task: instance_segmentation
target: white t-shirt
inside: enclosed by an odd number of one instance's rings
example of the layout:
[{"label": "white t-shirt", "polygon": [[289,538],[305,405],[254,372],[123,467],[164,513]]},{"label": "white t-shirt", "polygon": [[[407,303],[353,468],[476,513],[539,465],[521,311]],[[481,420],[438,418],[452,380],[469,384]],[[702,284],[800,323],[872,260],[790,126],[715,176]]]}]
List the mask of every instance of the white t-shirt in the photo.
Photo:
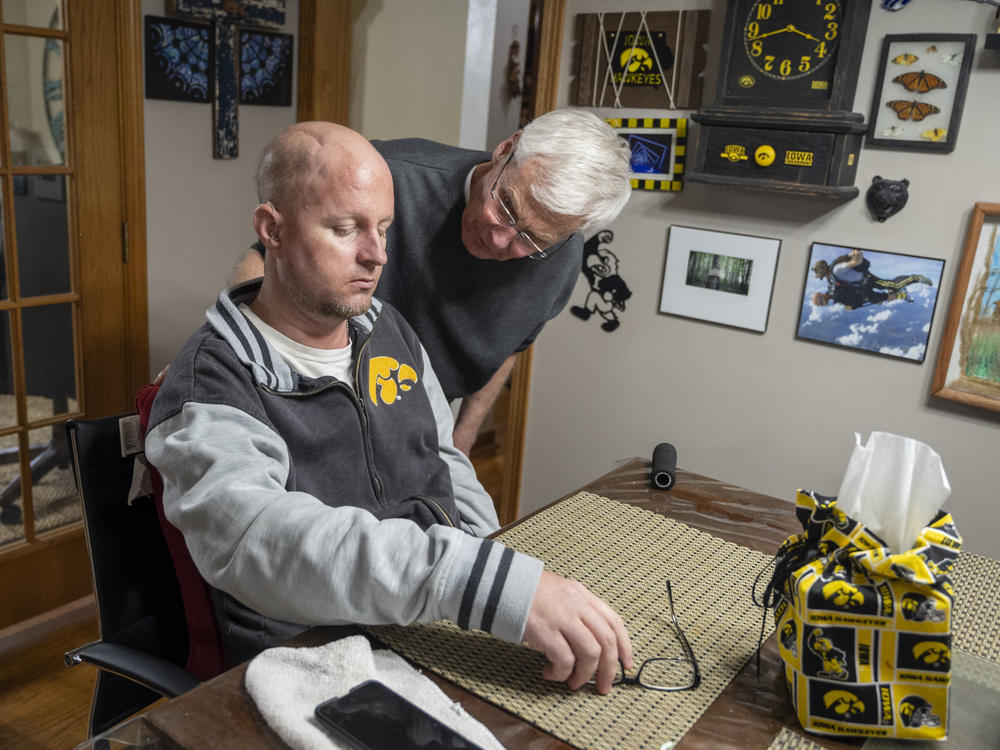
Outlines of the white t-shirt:
[{"label": "white t-shirt", "polygon": [[351,347],[350,342],[346,347],[334,349],[322,349],[310,347],[299,343],[277,331],[262,320],[245,304],[240,304],[239,308],[264,337],[282,356],[291,368],[301,374],[313,378],[332,376],[343,381],[351,381]]}]

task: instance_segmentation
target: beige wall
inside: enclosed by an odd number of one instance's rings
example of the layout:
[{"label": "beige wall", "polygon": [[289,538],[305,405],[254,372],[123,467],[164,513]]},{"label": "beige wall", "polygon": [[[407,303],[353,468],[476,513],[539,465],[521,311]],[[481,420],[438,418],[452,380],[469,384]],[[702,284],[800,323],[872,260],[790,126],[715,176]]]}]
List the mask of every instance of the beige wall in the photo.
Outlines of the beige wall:
[{"label": "beige wall", "polygon": [[[605,334],[593,319],[585,324],[565,311],[540,336],[534,355],[521,507],[525,514],[635,456],[649,457],[656,442],[673,442],[681,467],[790,500],[799,486],[835,495],[853,446],[853,434],[884,430],[920,439],[940,452],[953,489],[949,504],[969,551],[1000,557],[1000,504],[994,471],[1000,446],[1000,414],[929,398],[930,385],[970,210],[975,201],[1000,202],[996,132],[1000,113],[1000,53],[983,50],[983,35],[994,9],[962,0],[912,3],[901,12],[889,13],[874,2],[854,108],[868,116],[883,35],[926,32],[975,33],[979,35],[957,147],[951,154],[862,149],[857,181],[862,197],[842,203],[691,184],[675,196],[635,192],[622,216],[611,227],[623,277],[633,292],[619,330]],[[925,361],[923,365],[795,339],[809,250],[813,240],[942,258],[947,261]],[[782,239],[768,326],[763,334],[658,313],[667,229],[671,223]],[[874,175],[910,179],[910,201],[902,212],[881,225],[869,217],[862,194]],[[567,103],[575,13],[607,10],[606,1],[568,0],[559,102]],[[644,9],[712,8],[711,50],[718,50],[725,2],[650,0]],[[686,112],[641,110],[645,116],[684,116]],[[570,304],[582,304],[586,289],[580,281]],[[619,116],[609,108],[597,114]]]},{"label": "beige wall", "polygon": [[461,96],[464,68],[469,0],[354,0],[352,4],[352,72],[349,125],[368,137],[375,139],[421,137],[458,144],[461,113]]},{"label": "beige wall", "polygon": [[[239,109],[239,158],[231,160],[212,159],[212,105],[149,99],[144,100],[145,133],[148,289],[150,357],[151,375],[171,360],[192,332],[204,322],[204,312],[214,302],[237,260],[255,239],[250,217],[257,200],[253,177],[258,155],[275,132],[295,121],[296,104],[293,83],[293,99],[291,107],[244,106]],[[296,51],[298,44],[298,0],[287,0],[284,33],[294,34]],[[164,16],[164,0],[143,0],[143,14]]]}]

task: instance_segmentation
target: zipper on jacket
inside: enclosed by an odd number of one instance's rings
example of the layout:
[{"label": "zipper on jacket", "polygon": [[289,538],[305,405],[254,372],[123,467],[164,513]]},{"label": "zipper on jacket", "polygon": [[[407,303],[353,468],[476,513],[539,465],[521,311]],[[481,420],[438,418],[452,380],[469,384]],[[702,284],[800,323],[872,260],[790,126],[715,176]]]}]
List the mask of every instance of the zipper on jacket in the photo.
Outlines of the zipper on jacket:
[{"label": "zipper on jacket", "polygon": [[359,349],[357,357],[354,362],[355,369],[354,378],[355,387],[354,394],[361,412],[366,445],[365,450],[368,463],[368,468],[376,489],[376,495],[380,504],[384,506],[385,502],[383,487],[375,468],[374,451],[371,440],[370,429],[370,423],[367,413],[362,387],[359,379],[360,365],[366,348],[374,333],[374,329],[377,324],[379,317],[372,322],[372,327]]},{"label": "zipper on jacket", "polygon": [[418,495],[418,497],[433,505],[437,508],[447,521],[449,526],[454,528],[455,525],[448,514],[444,509],[438,502],[431,498],[422,495]]},{"label": "zipper on jacket", "polygon": [[385,504],[382,484],[374,468],[373,449],[371,445],[369,423],[363,400],[347,382],[334,379],[329,383],[308,392],[290,391],[280,391],[260,383],[259,388],[277,396],[293,398],[304,398],[316,395],[337,387],[342,387],[350,397],[361,418],[363,430],[365,436],[364,447],[367,464],[377,502],[383,507]]}]

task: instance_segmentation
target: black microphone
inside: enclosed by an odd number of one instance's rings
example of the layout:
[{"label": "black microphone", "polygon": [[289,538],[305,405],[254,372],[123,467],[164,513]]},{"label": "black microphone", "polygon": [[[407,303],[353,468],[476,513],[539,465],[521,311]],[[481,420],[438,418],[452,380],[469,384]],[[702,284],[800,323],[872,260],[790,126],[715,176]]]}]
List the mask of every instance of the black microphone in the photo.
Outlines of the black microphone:
[{"label": "black microphone", "polygon": [[657,445],[653,452],[651,473],[650,478],[652,486],[664,490],[670,489],[675,484],[676,460],[676,450],[672,444],[664,442]]}]

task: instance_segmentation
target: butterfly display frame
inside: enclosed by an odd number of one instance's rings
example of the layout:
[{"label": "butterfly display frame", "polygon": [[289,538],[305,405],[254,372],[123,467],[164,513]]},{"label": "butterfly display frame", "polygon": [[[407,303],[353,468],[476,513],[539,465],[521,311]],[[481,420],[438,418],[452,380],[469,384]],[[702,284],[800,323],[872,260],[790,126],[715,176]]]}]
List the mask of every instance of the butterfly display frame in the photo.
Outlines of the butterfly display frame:
[{"label": "butterfly display frame", "polygon": [[975,34],[903,34],[884,36],[865,146],[941,152],[952,152],[956,143],[976,41]]}]

